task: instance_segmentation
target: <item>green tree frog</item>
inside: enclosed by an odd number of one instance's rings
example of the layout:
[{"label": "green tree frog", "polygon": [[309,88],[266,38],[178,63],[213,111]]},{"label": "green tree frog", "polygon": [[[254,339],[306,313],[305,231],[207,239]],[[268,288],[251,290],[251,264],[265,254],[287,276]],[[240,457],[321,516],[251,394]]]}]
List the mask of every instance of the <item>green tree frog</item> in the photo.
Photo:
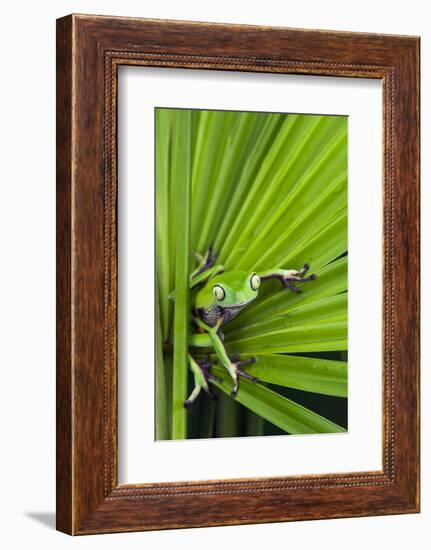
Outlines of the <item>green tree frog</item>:
[{"label": "green tree frog", "polygon": [[[192,302],[193,314],[192,320],[201,332],[189,335],[189,347],[205,348],[212,347],[217,355],[218,360],[228,371],[233,381],[233,388],[231,394],[234,398],[238,391],[241,376],[254,382],[258,380],[241,368],[256,362],[254,357],[241,361],[238,356],[229,357],[223,343],[222,326],[234,318],[258,297],[259,289],[262,281],[273,279],[278,279],[283,287],[297,293],[302,291],[295,285],[316,279],[314,274],[305,276],[310,267],[307,263],[300,269],[273,269],[257,273],[242,271],[234,271],[224,272],[223,266],[215,265],[216,257],[211,246],[205,256],[197,254],[198,266],[190,276],[190,289],[199,289],[194,294]],[[193,403],[202,389],[212,398],[216,397],[209,385],[210,380],[222,381],[211,373],[211,364],[206,357],[198,363],[189,352],[189,365],[194,377],[194,389],[184,404],[186,408]]]}]

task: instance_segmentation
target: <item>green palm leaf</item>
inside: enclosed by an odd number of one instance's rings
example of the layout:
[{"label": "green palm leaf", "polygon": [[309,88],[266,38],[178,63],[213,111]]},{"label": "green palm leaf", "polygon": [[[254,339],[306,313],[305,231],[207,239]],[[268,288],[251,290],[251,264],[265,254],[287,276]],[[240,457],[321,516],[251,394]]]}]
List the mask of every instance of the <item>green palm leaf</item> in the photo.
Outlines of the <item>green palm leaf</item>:
[{"label": "green palm leaf", "polygon": [[[289,433],[294,434],[321,433],[329,433],[344,432],[343,428],[327,419],[261,385],[255,384],[247,380],[243,380],[240,387],[237,398],[239,402],[275,425]],[[227,394],[233,389],[225,370],[220,367],[215,367],[214,372],[221,378],[222,382],[214,382],[218,387]]]},{"label": "green palm leaf", "polygon": [[289,309],[283,314],[276,317],[266,318],[260,322],[252,323],[229,332],[226,342],[229,342],[260,335],[266,335],[282,331],[288,329],[299,328],[303,326],[315,325],[320,323],[325,324],[336,321],[347,321],[347,293],[337,295],[320,299],[307,304],[303,304]]},{"label": "green palm leaf", "polygon": [[175,224],[175,301],[174,334],[172,418],[172,438],[186,438],[187,432],[186,413],[184,409],[184,402],[187,396],[188,362],[188,351],[187,346],[189,318],[189,262],[190,218],[191,150],[192,137],[191,128],[191,114],[188,110],[174,111],[170,115],[174,117],[174,133],[172,147],[173,180],[174,186],[172,194],[175,198],[176,211]]},{"label": "green palm leaf", "polygon": [[311,392],[341,397],[347,397],[347,363],[342,361],[335,361],[306,357],[301,357],[289,355],[267,355],[261,354],[256,356],[257,362],[248,369],[249,373],[264,382]]}]

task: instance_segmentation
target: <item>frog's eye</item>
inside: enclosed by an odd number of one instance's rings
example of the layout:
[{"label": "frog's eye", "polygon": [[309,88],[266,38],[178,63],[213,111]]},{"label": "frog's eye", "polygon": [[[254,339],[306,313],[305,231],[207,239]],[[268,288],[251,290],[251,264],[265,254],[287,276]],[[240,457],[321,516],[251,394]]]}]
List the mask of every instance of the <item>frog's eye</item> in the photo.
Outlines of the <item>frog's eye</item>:
[{"label": "frog's eye", "polygon": [[220,301],[222,301],[225,297],[225,291],[222,286],[218,285],[215,285],[213,288],[213,293],[216,299]]},{"label": "frog's eye", "polygon": [[257,274],[253,274],[250,279],[250,285],[253,290],[257,291],[260,286],[260,282],[261,282],[260,278]]}]

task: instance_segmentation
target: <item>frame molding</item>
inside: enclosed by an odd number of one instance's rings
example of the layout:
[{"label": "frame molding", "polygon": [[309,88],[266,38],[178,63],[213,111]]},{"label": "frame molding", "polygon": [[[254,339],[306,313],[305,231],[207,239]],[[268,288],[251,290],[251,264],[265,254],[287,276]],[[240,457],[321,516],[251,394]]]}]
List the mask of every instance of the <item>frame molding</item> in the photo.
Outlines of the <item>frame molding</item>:
[{"label": "frame molding", "polygon": [[[185,22],[73,15],[57,20],[57,529],[72,534],[156,529],[419,512],[419,38],[411,37]],[[383,471],[197,482],[118,485],[117,470],[117,253],[116,217],[117,177],[117,66],[133,65],[334,76],[381,79],[383,83],[384,139],[383,187],[384,199],[383,334]]]}]

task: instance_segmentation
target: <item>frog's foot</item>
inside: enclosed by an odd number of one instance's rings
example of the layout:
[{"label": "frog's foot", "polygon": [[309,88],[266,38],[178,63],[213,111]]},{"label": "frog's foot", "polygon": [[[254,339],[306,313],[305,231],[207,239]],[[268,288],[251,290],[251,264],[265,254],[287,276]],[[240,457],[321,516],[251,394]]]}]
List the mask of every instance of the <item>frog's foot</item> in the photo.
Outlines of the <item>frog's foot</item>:
[{"label": "frog's foot", "polygon": [[207,251],[204,256],[198,253],[194,253],[195,257],[199,263],[198,268],[193,275],[196,276],[200,274],[214,266],[217,258],[218,254],[214,253],[213,249],[213,245],[210,245]]},{"label": "frog's foot", "polygon": [[236,396],[239,388],[240,376],[254,383],[258,382],[258,379],[242,369],[241,367],[246,366],[252,364],[256,362],[256,358],[252,356],[245,360],[239,360],[239,354],[235,354],[232,358],[230,373],[232,377],[234,384],[231,394],[232,398]]},{"label": "frog's foot", "polygon": [[224,271],[224,267],[220,264],[216,265],[218,254],[214,253],[212,244],[204,256],[196,252],[194,255],[198,263],[197,267],[193,271],[190,276],[190,288],[193,288],[205,283],[207,280]]},{"label": "frog's foot", "polygon": [[299,284],[316,279],[318,275],[312,274],[305,277],[304,275],[307,273],[310,267],[307,262],[300,270],[288,269],[286,270],[282,269],[278,269],[271,272],[271,271],[260,274],[259,275],[262,280],[269,279],[279,279],[281,283],[283,288],[287,288],[296,293],[300,293],[302,291],[295,285]]},{"label": "frog's foot", "polygon": [[212,363],[208,361],[208,357],[206,355],[201,361],[197,362],[190,358],[189,359],[194,376],[195,385],[189,397],[184,403],[184,407],[188,408],[193,403],[200,393],[202,389],[214,400],[217,400],[217,396],[212,390],[209,384],[210,379],[221,383],[222,381],[218,376],[213,375],[210,371]]},{"label": "frog's foot", "polygon": [[[204,376],[206,381],[215,381],[221,383],[222,383],[222,379],[218,377],[211,373],[211,368],[213,364],[208,360],[208,356],[205,356],[198,364]],[[212,394],[208,385],[208,393]]]},{"label": "frog's foot", "polygon": [[281,281],[284,288],[288,288],[294,292],[299,293],[302,291],[294,285],[299,284],[309,281],[315,280],[318,276],[315,274],[311,274],[305,277],[304,276],[308,271],[310,267],[308,263],[305,263],[303,267],[299,271],[293,270],[285,270],[285,273]]}]

